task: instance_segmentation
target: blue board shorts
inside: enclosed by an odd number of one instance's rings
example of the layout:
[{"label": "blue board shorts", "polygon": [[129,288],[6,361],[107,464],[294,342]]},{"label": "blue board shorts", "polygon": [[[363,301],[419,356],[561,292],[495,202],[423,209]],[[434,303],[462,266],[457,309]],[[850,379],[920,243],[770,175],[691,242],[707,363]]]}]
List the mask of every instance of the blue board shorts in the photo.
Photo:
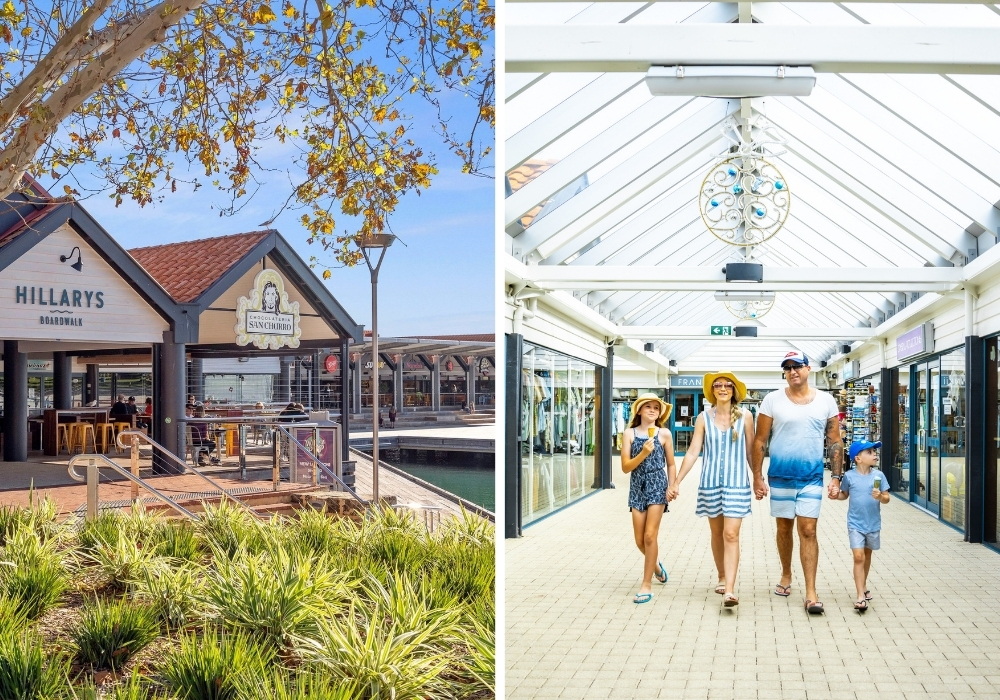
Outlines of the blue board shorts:
[{"label": "blue board shorts", "polygon": [[770,512],[772,517],[791,519],[797,516],[813,518],[818,518],[820,514],[824,488],[822,480],[805,483],[774,477],[768,479],[770,494]]}]

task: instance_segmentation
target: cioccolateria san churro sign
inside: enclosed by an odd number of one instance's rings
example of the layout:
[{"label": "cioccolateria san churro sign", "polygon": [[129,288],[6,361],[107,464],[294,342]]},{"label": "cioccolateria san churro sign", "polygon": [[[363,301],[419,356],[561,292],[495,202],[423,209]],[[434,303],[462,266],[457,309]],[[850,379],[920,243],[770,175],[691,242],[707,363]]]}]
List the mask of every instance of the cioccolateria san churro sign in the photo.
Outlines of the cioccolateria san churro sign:
[{"label": "cioccolateria san churro sign", "polygon": [[284,289],[284,281],[275,270],[263,270],[255,278],[253,287],[248,296],[241,296],[238,301],[236,310],[237,322],[235,329],[238,345],[243,346],[251,344],[261,349],[278,349],[284,346],[294,348],[298,347],[301,334],[300,324],[299,303],[289,301],[288,296]]}]

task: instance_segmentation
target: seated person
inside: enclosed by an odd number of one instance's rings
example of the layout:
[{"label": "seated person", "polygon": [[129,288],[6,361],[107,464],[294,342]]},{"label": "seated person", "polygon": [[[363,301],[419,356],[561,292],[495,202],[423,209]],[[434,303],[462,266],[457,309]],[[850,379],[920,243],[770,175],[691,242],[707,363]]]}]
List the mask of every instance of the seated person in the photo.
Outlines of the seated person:
[{"label": "seated person", "polygon": [[127,414],[132,415],[138,415],[138,408],[136,405],[136,400],[134,396],[129,396],[126,404]]},{"label": "seated person", "polygon": [[111,408],[109,414],[112,416],[125,416],[129,413],[124,394],[119,394],[116,401]]},{"label": "seated person", "polygon": [[[208,438],[208,428],[207,424],[201,423],[191,423],[191,427],[192,445],[198,447],[205,447],[209,449],[209,454],[216,449],[217,445],[215,441]],[[203,403],[196,402],[193,407],[193,417],[198,418],[204,418],[206,414]],[[198,451],[198,466],[204,466],[208,464],[205,460],[205,451]],[[211,460],[211,464],[219,464],[219,459],[212,455]]]},{"label": "seated person", "polygon": [[281,422],[293,422],[305,420],[309,417],[305,412],[302,404],[292,402],[279,412],[277,420]]},{"label": "seated person", "polygon": [[142,415],[148,416],[152,416],[153,412],[152,397],[147,397],[145,401],[145,407]]}]

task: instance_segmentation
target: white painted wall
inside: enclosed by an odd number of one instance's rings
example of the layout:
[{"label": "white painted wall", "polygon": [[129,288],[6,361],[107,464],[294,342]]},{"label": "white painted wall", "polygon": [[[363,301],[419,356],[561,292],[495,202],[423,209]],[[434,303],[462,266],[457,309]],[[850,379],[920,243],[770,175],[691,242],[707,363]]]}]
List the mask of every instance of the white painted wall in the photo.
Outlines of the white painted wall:
[{"label": "white painted wall", "polygon": [[[160,343],[169,324],[132,289],[130,285],[69,226],[65,225],[40,241],[0,275],[0,303],[4,310],[0,336],[13,340],[40,340],[68,342],[95,341],[103,343],[141,344]],[[75,246],[81,249],[82,270],[78,272],[71,265],[77,258],[76,253],[65,262],[60,262],[60,256],[68,256]],[[17,288],[35,288],[35,303],[31,304],[31,290],[18,303]],[[54,325],[41,323],[45,319],[70,319],[78,325]],[[50,290],[55,306],[40,304],[39,289],[43,290],[45,302],[49,301]],[[87,291],[92,293],[88,302]],[[81,293],[75,298],[74,291]]]},{"label": "white painted wall", "polygon": [[[605,336],[582,326],[564,314],[546,306],[543,299],[538,300],[534,316],[523,321],[521,331],[525,341],[546,347],[600,366],[606,366],[607,362]],[[513,333],[513,305],[508,301],[505,305],[505,333]]]}]

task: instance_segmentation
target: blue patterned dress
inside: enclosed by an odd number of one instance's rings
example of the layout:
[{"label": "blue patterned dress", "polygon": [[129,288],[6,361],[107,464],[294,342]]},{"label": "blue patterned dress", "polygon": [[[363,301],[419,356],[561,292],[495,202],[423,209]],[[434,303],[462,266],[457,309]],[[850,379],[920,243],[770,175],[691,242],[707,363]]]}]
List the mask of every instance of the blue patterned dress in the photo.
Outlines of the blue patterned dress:
[{"label": "blue patterned dress", "polygon": [[630,457],[634,458],[639,454],[646,440],[654,439],[654,449],[630,474],[630,486],[628,502],[630,510],[644,511],[651,505],[662,504],[667,506],[666,495],[667,483],[665,455],[663,446],[657,437],[651,438],[647,436],[638,434],[633,427],[633,437]]},{"label": "blue patterned dress", "polygon": [[733,440],[733,428],[723,431],[714,424],[716,409],[704,413],[705,434],[701,475],[698,491],[696,511],[697,516],[740,518],[748,516],[751,511],[751,494],[744,428],[745,415],[736,423],[737,439]]}]

